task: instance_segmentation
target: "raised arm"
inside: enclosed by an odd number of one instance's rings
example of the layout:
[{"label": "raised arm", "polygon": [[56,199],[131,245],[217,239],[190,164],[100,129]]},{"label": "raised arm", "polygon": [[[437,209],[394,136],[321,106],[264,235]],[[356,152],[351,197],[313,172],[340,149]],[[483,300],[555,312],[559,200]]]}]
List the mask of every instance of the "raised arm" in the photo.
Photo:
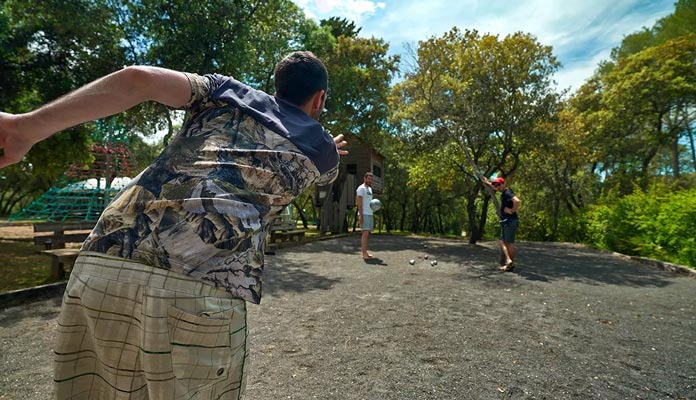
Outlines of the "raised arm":
[{"label": "raised arm", "polygon": [[85,122],[117,114],[146,101],[156,101],[168,106],[177,107],[184,105],[190,100],[191,88],[187,76],[180,72],[156,67],[134,66],[125,68],[96,80],[31,112],[14,115],[0,112],[0,146],[4,154],[0,155],[0,168],[20,161],[35,143],[45,139],[58,132]]}]

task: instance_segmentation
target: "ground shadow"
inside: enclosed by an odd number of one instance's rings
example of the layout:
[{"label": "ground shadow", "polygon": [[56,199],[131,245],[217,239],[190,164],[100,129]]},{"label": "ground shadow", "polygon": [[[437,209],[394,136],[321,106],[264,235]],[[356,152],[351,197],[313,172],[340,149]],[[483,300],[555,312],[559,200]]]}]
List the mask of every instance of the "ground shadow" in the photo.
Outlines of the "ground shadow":
[{"label": "ground shadow", "polygon": [[364,263],[372,265],[378,265],[387,266],[388,264],[381,259],[377,257],[374,257],[370,259],[363,259]]},{"label": "ground shadow", "polygon": [[607,284],[640,287],[661,287],[671,284],[670,278],[676,276],[676,274],[660,270],[620,256],[579,245],[564,243],[523,242],[518,245],[520,262],[519,269],[521,276],[532,279],[541,276],[551,279],[565,279],[588,284]]},{"label": "ground shadow", "polygon": [[[584,246],[568,243],[528,242],[518,242],[516,268],[513,273],[527,280],[551,283],[556,280],[569,280],[592,285],[603,285],[608,284],[641,287],[662,287],[670,284],[670,280],[675,274],[645,265],[623,257]],[[425,237],[376,234],[370,237],[370,249],[388,263],[392,263],[394,256],[404,258],[403,262],[408,263],[408,258],[436,260],[442,263],[455,263],[461,265],[462,270],[458,277],[463,280],[501,277],[501,272],[497,270],[498,264],[499,248],[497,242],[481,242],[475,245],[469,244],[464,240],[454,240],[432,239]],[[360,245],[359,236],[352,236],[313,243],[303,246],[303,251],[310,251],[334,254],[359,254]]]},{"label": "ground shadow", "polygon": [[290,262],[282,258],[278,258],[266,257],[266,267],[264,271],[264,282],[263,291],[264,295],[273,295],[282,292],[295,292],[293,293],[307,292],[315,290],[328,290],[338,283],[342,281],[341,279],[331,278],[314,273],[309,271],[310,267],[305,263],[296,263]]}]

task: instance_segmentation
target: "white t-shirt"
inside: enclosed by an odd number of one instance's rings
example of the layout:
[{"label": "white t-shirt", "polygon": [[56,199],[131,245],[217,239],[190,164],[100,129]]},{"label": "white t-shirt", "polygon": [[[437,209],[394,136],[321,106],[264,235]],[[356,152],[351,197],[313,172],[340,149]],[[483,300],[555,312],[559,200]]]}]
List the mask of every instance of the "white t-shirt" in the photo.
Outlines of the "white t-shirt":
[{"label": "white t-shirt", "polygon": [[362,211],[363,215],[373,215],[373,212],[370,206],[370,203],[372,199],[372,189],[363,183],[357,188],[356,192],[356,196],[362,196]]}]

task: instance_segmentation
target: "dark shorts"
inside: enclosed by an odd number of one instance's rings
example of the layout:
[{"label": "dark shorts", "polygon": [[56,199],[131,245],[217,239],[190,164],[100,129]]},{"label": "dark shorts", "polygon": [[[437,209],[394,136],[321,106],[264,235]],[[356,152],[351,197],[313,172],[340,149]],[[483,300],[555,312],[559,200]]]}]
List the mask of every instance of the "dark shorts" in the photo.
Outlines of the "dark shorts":
[{"label": "dark shorts", "polygon": [[506,243],[515,243],[515,237],[519,224],[518,218],[512,218],[505,221],[506,222],[501,222],[501,229],[500,240]]}]

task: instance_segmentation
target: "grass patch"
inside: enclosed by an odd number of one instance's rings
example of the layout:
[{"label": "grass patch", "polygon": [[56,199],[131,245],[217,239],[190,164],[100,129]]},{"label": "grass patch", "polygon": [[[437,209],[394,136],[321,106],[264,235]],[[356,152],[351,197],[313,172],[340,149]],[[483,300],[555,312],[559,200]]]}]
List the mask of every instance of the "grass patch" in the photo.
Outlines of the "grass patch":
[{"label": "grass patch", "polygon": [[32,242],[0,240],[0,253],[3,259],[0,265],[0,292],[6,292],[14,290],[27,288],[57,282],[58,280],[51,277],[50,271],[51,265],[51,261],[49,257],[37,253],[37,248]]}]

